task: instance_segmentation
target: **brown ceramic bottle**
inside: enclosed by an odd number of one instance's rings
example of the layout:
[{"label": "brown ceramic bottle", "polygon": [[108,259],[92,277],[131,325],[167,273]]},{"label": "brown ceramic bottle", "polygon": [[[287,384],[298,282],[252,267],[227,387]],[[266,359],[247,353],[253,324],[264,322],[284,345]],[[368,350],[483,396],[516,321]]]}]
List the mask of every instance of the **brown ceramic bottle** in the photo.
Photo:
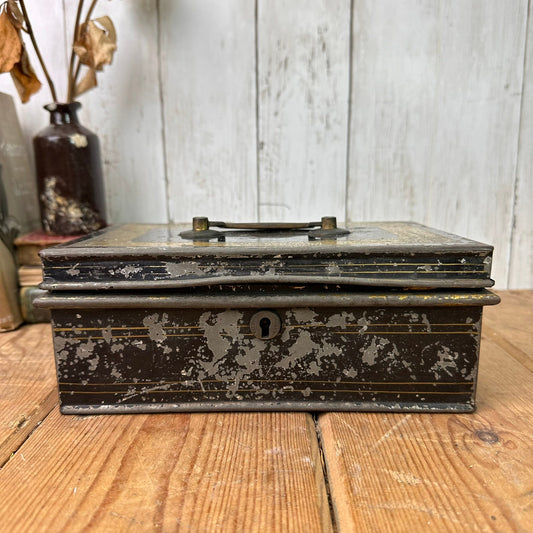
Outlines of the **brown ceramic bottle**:
[{"label": "brown ceramic bottle", "polygon": [[43,227],[47,232],[59,235],[85,234],[105,226],[105,210],[103,180],[98,137],[80,124],[77,117],[77,112],[81,105],[77,102],[66,104],[50,104],[44,107],[50,114],[50,125],[39,133],[34,139],[34,145],[41,214]]}]

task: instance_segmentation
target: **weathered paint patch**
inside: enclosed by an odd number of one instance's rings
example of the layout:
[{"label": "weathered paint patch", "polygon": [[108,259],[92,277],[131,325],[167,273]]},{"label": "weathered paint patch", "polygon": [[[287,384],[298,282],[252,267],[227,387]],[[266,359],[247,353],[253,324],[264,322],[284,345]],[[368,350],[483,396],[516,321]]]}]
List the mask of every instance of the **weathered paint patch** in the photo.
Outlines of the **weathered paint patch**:
[{"label": "weathered paint patch", "polygon": [[359,350],[362,354],[362,362],[367,365],[371,366],[377,363],[380,355],[385,347],[391,342],[384,338],[374,337],[370,339],[370,343],[365,347]]},{"label": "weathered paint patch", "polygon": [[75,264],[74,266],[66,270],[66,273],[70,276],[77,276],[79,273],[80,275],[80,270],[76,267],[78,267],[78,264]]},{"label": "weathered paint patch", "polygon": [[143,325],[148,328],[148,334],[150,339],[159,343],[164,342],[167,338],[167,336],[164,329],[164,325],[168,323],[168,316],[165,312],[161,316],[157,313],[146,316],[143,320]]},{"label": "weathered paint patch", "polygon": [[285,370],[289,370],[301,364],[301,359],[312,354],[313,356],[318,354],[321,348],[320,344],[314,341],[309,330],[300,330],[291,344],[287,346],[287,355],[278,362],[276,366]]},{"label": "weathered paint patch", "polygon": [[457,366],[456,362],[459,356],[458,352],[452,352],[448,346],[442,346],[442,345],[438,347],[437,356],[438,359],[435,363],[430,369],[435,373],[435,378],[439,379],[440,374],[445,373],[449,376],[452,376],[456,374]]},{"label": "weathered paint patch", "polygon": [[171,277],[177,277],[177,278],[190,275],[202,276],[206,273],[201,269],[197,263],[191,262],[185,262],[177,263],[167,262],[165,264],[165,268]]},{"label": "weathered paint patch", "polygon": [[[121,385],[94,401],[102,405],[109,403],[174,404],[192,405],[196,402],[242,402],[249,408],[255,402],[281,402],[287,409],[294,402],[336,402],[351,401],[353,406],[384,405],[405,405],[420,402],[422,409],[438,409],[459,397],[436,396],[437,390],[450,391],[451,382],[465,382],[461,403],[469,410],[472,404],[470,380],[475,379],[480,321],[473,307],[464,311],[460,319],[445,308],[441,311],[422,309],[349,308],[336,310],[315,308],[276,309],[283,323],[283,333],[270,340],[261,340],[252,335],[249,327],[251,318],[258,309],[195,309],[133,310],[86,311],[64,314],[69,317],[53,324],[57,330],[55,343],[60,379],[68,383],[61,386],[63,401],[72,403],[90,400],[90,394],[77,399],[72,381],[93,391],[104,376]],[[460,322],[464,335],[453,335],[446,332],[457,330]],[[387,332],[387,324],[391,325],[392,332],[401,332],[396,336]],[[111,395],[113,390],[126,391]],[[404,395],[402,389],[413,391]]]},{"label": "weathered paint patch", "polygon": [[239,321],[242,317],[242,312],[236,311],[208,311],[201,315],[199,321],[199,325],[205,336],[206,344],[211,356],[208,360],[199,360],[198,363],[203,369],[207,376],[211,376],[216,378],[220,375],[225,376],[220,370],[220,364],[226,357],[232,345],[234,339],[239,336]]},{"label": "weathered paint patch", "polygon": [[317,313],[313,309],[303,308],[298,308],[289,311],[289,315],[291,313],[294,320],[296,324],[307,325],[316,321]]},{"label": "weathered paint patch", "polygon": [[326,321],[326,326],[329,328],[341,328],[346,329],[347,325],[351,325],[355,323],[355,317],[353,313],[344,312],[340,313],[334,314]]},{"label": "weathered paint patch", "polygon": [[136,267],[132,265],[126,265],[126,266],[118,270],[126,279],[130,278],[136,274],[141,273],[144,269],[140,267]]}]

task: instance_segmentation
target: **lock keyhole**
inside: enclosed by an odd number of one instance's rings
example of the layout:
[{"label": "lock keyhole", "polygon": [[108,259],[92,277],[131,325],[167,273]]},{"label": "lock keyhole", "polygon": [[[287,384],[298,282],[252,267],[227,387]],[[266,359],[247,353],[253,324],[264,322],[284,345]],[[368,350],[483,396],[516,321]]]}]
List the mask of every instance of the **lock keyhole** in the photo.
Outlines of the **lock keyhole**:
[{"label": "lock keyhole", "polygon": [[264,341],[269,340],[279,335],[282,328],[281,320],[278,314],[274,311],[265,309],[257,312],[250,318],[250,331],[255,337]]},{"label": "lock keyhole", "polygon": [[264,317],[260,320],[259,324],[261,331],[261,337],[264,338],[268,338],[270,335],[270,330],[271,322],[270,318],[266,317]]}]

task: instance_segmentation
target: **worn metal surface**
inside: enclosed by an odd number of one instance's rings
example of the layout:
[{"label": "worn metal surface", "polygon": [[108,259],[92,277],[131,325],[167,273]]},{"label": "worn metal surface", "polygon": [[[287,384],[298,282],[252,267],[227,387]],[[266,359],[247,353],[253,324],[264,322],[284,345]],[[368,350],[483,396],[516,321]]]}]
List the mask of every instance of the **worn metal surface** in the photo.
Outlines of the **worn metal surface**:
[{"label": "worn metal surface", "polygon": [[[479,348],[482,306],[498,303],[499,298],[482,287],[490,286],[492,247],[412,223],[364,223],[348,228],[348,234],[326,235],[337,223],[327,216],[318,230],[312,227],[246,226],[215,222],[225,230],[213,236],[208,218],[195,218],[193,233],[201,233],[206,239],[183,239],[183,226],[128,225],[110,228],[66,245],[43,251],[44,284],[52,292],[35,303],[51,309],[62,412],[128,412],[222,410],[392,410],[473,411]],[[311,238],[310,232],[327,232]]]},{"label": "worn metal surface", "polygon": [[350,234],[349,230],[337,227],[337,221],[336,217],[326,216],[328,217],[322,217],[320,222],[299,223],[287,222],[256,222],[234,223],[219,221],[212,221],[205,217],[194,217],[192,223],[192,229],[180,232],[180,237],[191,240],[203,241],[216,239],[220,242],[224,242],[226,237],[231,237],[233,232],[226,233],[212,230],[211,228],[215,227],[229,229],[272,231],[295,230],[310,230],[307,234],[310,240],[329,238],[335,238],[339,236]]},{"label": "worn metal surface", "polygon": [[94,292],[53,292],[34,301],[35,306],[56,309],[69,309],[90,308],[97,309],[120,308],[224,308],[236,307],[249,308],[276,307],[403,307],[407,306],[426,307],[453,307],[493,305],[499,303],[500,298],[489,290],[425,291],[377,290],[355,290],[348,287],[323,287],[268,285],[235,285],[181,290],[166,292],[137,293],[131,292]]},{"label": "worn metal surface", "polygon": [[457,296],[463,305],[450,305],[450,300],[437,298],[428,293],[417,296],[427,305],[416,305],[413,295],[406,295],[403,306],[364,306],[363,301],[371,302],[373,294],[362,294],[352,300],[359,305],[332,305],[331,300],[321,301],[327,305],[293,306],[294,300],[269,300],[269,296],[261,295],[264,304],[277,303],[277,307],[263,308],[281,317],[281,332],[269,340],[257,338],[252,331],[254,318],[261,307],[216,307],[187,305],[187,296],[170,298],[169,306],[159,306],[162,297],[130,295],[131,303],[126,303],[127,295],[102,296],[107,311],[92,306],[90,296],[66,304],[65,296],[50,297],[42,303],[51,306],[60,396],[63,412],[124,412],[220,409],[249,410],[291,409],[296,410],[473,410],[480,336],[482,304],[497,303],[498,298],[487,291]]},{"label": "worn metal surface", "polygon": [[412,223],[361,223],[349,229],[351,233],[332,239],[310,240],[306,231],[226,232],[226,241],[191,241],[180,236],[183,226],[133,224],[113,227],[61,247],[52,248],[42,252],[44,276],[43,288],[54,290],[143,289],[187,287],[201,285],[247,283],[317,283],[419,288],[448,287],[458,288],[487,287],[494,283],[490,278],[493,247]]}]

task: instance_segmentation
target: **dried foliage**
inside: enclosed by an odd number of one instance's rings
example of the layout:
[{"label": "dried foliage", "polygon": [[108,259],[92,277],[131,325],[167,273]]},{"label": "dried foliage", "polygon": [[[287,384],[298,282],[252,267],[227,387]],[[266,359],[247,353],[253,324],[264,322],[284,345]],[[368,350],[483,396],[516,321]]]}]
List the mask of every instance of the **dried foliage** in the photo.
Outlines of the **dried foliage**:
[{"label": "dried foliage", "polygon": [[41,83],[38,79],[30,63],[28,55],[24,45],[22,45],[22,51],[20,59],[13,67],[10,72],[16,88],[23,103],[26,103],[32,95],[38,91],[41,87]]},{"label": "dried foliage", "polygon": [[24,17],[22,13],[17,4],[16,0],[7,0],[6,11],[9,18],[12,24],[17,30],[22,30],[24,22]]},{"label": "dried foliage", "polygon": [[12,23],[8,15],[7,11],[3,11],[0,15],[0,33],[1,37],[0,44],[0,72],[9,72],[20,59],[22,49],[22,45],[19,33]]},{"label": "dried foliage", "polygon": [[[97,85],[96,72],[103,70],[104,65],[111,64],[116,47],[116,32],[112,20],[107,16],[91,19],[97,0],[92,0],[84,21],[80,24],[84,0],[78,0],[78,8],[76,17],[70,65],[68,75],[68,91],[67,102],[71,102],[76,97]],[[54,85],[48,73],[35,38],[27,11],[23,0],[8,0],[0,5],[0,72],[10,72],[22,102],[27,102],[32,95],[40,89],[41,85],[31,65],[22,37],[23,32],[27,33],[31,40],[52,94],[53,101],[57,102]],[[86,71],[82,79],[77,81],[83,66]]]},{"label": "dried foliage", "polygon": [[75,88],[75,97],[97,85],[96,76],[96,71],[103,70],[104,65],[112,63],[113,55],[116,49],[116,32],[112,21],[107,15],[87,22],[81,25],[78,37],[74,43],[73,50],[78,57],[80,63],[88,67],[86,75]]}]

